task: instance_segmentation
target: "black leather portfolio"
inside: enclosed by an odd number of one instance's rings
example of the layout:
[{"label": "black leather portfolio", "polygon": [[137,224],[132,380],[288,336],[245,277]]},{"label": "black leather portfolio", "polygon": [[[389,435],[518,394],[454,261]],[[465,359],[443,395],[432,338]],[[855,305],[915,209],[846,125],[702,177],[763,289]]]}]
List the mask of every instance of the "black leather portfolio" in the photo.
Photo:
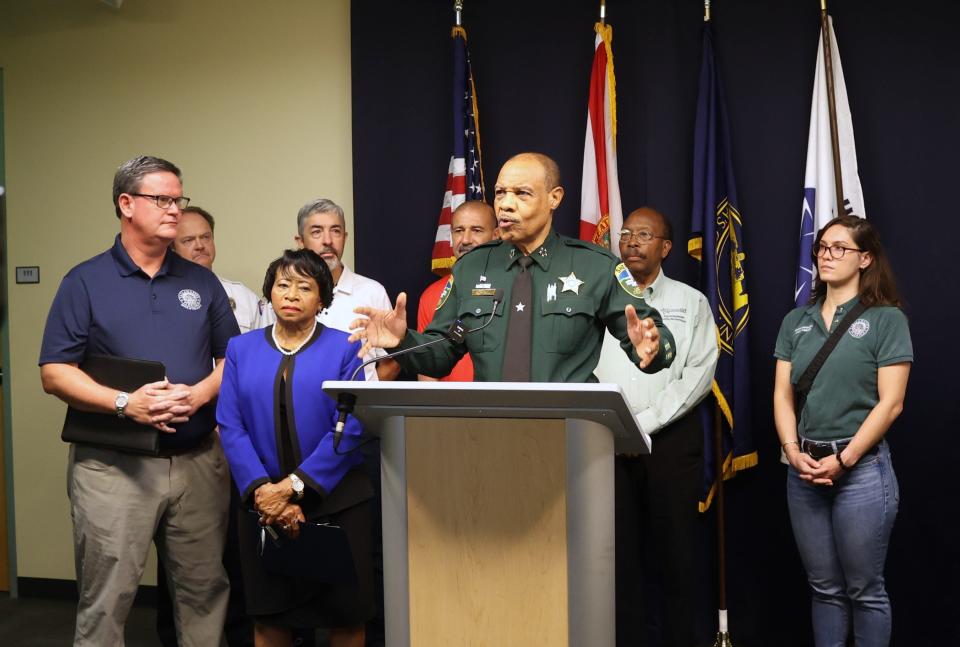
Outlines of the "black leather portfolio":
[{"label": "black leather portfolio", "polygon": [[[128,418],[121,418],[114,414],[92,413],[68,407],[61,438],[64,442],[84,444],[138,454],[155,455],[159,453],[159,430],[153,427],[140,424]],[[162,363],[153,361],[100,355],[89,355],[78,367],[98,383],[130,394],[145,384],[164,380],[166,369]]]}]

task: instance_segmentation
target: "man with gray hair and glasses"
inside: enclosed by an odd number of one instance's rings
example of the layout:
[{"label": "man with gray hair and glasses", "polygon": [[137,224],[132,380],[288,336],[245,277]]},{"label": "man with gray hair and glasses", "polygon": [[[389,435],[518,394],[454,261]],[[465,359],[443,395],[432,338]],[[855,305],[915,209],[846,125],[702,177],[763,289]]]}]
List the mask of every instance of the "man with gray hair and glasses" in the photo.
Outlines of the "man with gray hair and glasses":
[{"label": "man with gray hair and glasses", "polygon": [[[125,418],[160,430],[158,455],[148,455],[83,443],[71,443],[66,484],[71,506],[79,597],[74,646],[123,645],[125,623],[146,564],[151,542],[155,542],[173,593],[178,642],[182,646],[207,647],[221,645],[229,588],[222,562],[229,497],[229,474],[217,434],[214,405],[219,391],[227,341],[240,332],[222,285],[211,271],[168,250],[189,199],[183,196],[180,169],[164,159],[140,156],[121,165],[114,177],[113,204],[121,226],[112,248],[72,268],[62,281],[47,318],[39,361],[43,389],[76,409],[101,415],[105,426],[111,417]],[[98,382],[82,369],[92,355],[163,362],[167,377],[126,393]]]}]

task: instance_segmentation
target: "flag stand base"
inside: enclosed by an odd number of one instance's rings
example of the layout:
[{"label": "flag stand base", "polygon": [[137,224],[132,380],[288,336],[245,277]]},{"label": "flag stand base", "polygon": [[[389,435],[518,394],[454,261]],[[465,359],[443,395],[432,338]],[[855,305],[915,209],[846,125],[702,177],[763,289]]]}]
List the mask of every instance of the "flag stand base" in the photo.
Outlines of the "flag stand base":
[{"label": "flag stand base", "polygon": [[722,631],[717,633],[715,640],[712,647],[733,647],[730,637],[729,632]]}]

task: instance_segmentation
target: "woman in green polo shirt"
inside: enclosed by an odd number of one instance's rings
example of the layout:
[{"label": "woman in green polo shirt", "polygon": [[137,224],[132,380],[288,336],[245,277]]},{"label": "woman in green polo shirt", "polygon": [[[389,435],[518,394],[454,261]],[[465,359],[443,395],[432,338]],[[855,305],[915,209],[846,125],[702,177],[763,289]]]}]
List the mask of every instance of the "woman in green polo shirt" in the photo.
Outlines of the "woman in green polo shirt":
[{"label": "woman in green polo shirt", "polygon": [[[865,219],[840,215],[820,230],[813,247],[819,278],[809,305],[791,311],[782,323],[775,349],[777,361],[774,397],[774,412],[777,431],[788,462],[787,497],[794,536],[811,585],[814,634],[817,647],[844,647],[852,623],[857,647],[889,645],[892,615],[883,572],[889,538],[899,505],[899,490],[884,435],[901,412],[913,354],[907,320],[901,309],[893,275],[875,228]],[[858,302],[867,307],[848,327],[818,373],[808,393],[798,422],[794,409],[794,386],[835,327]]]}]

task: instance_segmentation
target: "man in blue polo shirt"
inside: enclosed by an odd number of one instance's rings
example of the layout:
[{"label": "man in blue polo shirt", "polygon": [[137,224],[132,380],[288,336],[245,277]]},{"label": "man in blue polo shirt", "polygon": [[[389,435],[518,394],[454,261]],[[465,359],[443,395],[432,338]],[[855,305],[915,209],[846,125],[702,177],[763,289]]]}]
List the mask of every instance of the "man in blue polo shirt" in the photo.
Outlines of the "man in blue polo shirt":
[{"label": "man in blue polo shirt", "polygon": [[[227,340],[240,332],[223,288],[213,273],[168,251],[183,207],[190,201],[183,196],[180,170],[172,163],[155,157],[137,157],[120,166],[114,178],[113,202],[121,228],[112,248],[73,268],[62,281],[48,316],[39,362],[44,389],[77,409],[129,418],[161,430],[161,456],[146,456],[76,444],[70,447],[68,486],[73,522],[79,598],[74,645],[122,645],[125,621],[144,569],[151,540],[155,540],[173,592],[179,644],[208,647],[221,644],[229,586],[221,563],[229,495],[229,475],[215,431],[214,401],[219,389]],[[78,367],[89,353],[163,362],[168,378],[127,394],[97,383]]]}]

